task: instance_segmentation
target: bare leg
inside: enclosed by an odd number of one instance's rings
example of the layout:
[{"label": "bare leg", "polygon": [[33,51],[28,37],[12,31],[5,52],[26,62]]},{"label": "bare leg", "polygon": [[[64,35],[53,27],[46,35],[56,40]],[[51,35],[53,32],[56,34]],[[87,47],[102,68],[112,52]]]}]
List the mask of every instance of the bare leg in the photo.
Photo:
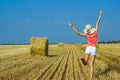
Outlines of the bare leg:
[{"label": "bare leg", "polygon": [[88,62],[89,56],[90,55],[86,53],[84,57],[84,59],[87,63]]},{"label": "bare leg", "polygon": [[94,79],[93,78],[94,72],[94,66],[95,56],[91,56],[90,67],[90,80]]},{"label": "bare leg", "polygon": [[86,65],[87,65],[89,57],[89,54],[85,54],[85,55],[80,57],[80,58],[85,66]]}]

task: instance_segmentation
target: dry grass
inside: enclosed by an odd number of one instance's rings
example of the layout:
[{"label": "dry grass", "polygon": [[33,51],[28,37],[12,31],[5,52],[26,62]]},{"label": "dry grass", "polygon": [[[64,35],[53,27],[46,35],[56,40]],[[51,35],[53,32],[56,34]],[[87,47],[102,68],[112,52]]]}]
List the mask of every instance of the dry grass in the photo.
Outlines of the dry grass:
[{"label": "dry grass", "polygon": [[[8,46],[0,46],[0,48],[5,48],[0,50],[0,80],[89,80],[89,66],[84,66],[80,60],[79,57],[84,54],[84,50],[86,46],[87,45],[83,45],[77,44],[75,45],[65,45],[62,47],[56,46],[58,45],[49,45],[49,52],[48,50],[49,55],[47,57],[45,56],[34,56],[31,58],[29,58],[29,44],[28,46],[24,45]],[[120,44],[100,44],[95,63],[95,80],[120,80],[120,69],[119,71],[120,63],[120,47],[119,49]]]}]

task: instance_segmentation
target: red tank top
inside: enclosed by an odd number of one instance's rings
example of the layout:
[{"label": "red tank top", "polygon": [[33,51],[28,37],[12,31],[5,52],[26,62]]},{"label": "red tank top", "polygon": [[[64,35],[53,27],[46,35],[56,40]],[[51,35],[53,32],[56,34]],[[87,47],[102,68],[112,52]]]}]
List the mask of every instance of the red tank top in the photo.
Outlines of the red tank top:
[{"label": "red tank top", "polygon": [[88,46],[96,46],[96,45],[98,41],[97,36],[98,34],[96,30],[93,34],[86,34],[86,38],[88,42]]}]

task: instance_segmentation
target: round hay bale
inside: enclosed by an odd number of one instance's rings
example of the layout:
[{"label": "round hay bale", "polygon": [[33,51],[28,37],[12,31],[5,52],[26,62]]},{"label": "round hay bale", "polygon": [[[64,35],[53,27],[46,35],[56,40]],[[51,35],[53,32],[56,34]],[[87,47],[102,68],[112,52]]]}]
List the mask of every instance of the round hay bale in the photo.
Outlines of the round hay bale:
[{"label": "round hay bale", "polygon": [[60,47],[64,46],[64,43],[63,42],[59,42],[58,45]]},{"label": "round hay bale", "polygon": [[38,55],[43,56],[41,55],[46,56],[48,55],[48,39],[46,38],[31,38],[30,43],[30,55],[33,56]]},{"label": "round hay bale", "polygon": [[84,44],[82,43],[78,43],[82,46]]}]

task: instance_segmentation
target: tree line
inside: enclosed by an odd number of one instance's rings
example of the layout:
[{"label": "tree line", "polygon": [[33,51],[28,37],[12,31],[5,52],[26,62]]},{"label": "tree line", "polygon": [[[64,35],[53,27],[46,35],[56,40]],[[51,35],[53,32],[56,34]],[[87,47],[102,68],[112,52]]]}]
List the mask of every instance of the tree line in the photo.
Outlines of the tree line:
[{"label": "tree line", "polygon": [[115,44],[120,43],[120,39],[119,41],[113,41],[115,40],[111,41],[101,41],[98,43],[107,44]]}]

